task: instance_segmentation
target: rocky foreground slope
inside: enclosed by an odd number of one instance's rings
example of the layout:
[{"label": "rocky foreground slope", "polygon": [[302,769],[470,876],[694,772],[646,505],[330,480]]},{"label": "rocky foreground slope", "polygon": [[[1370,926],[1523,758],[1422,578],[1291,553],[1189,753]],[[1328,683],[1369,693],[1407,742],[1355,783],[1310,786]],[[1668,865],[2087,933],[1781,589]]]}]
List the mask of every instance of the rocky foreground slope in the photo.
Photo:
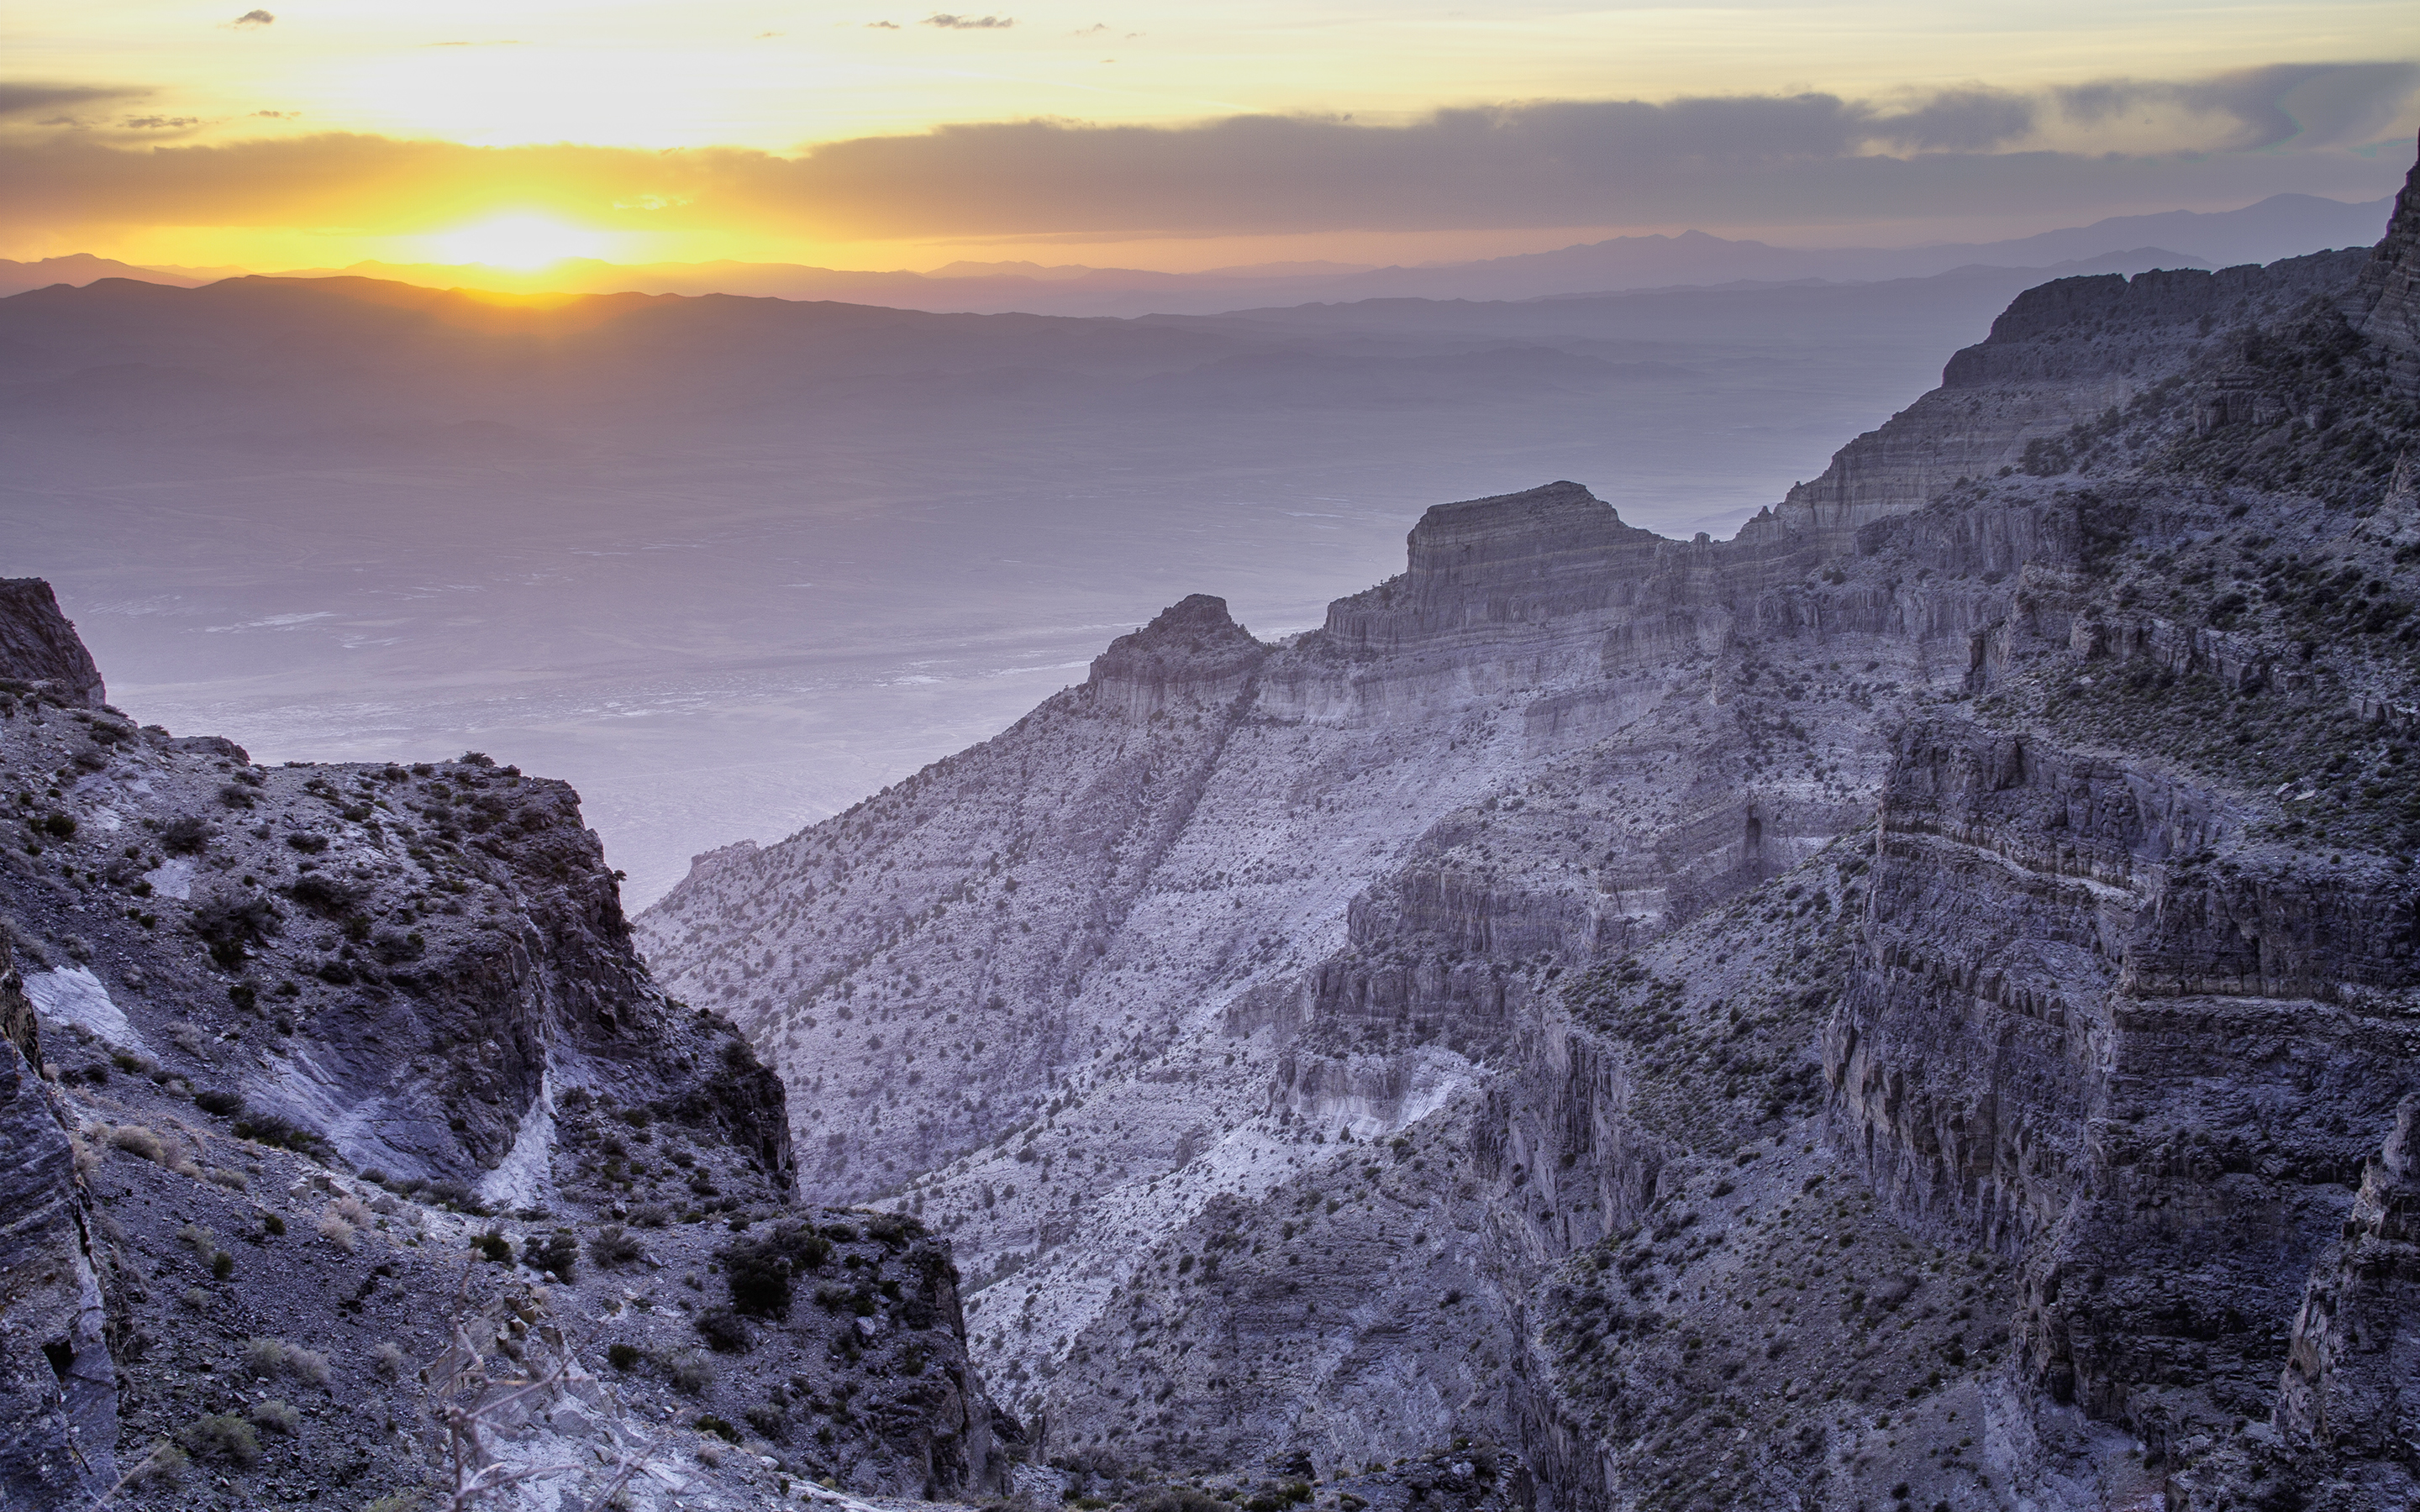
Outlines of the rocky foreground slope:
[{"label": "rocky foreground slope", "polygon": [[1172,608],[1010,730],[775,846],[712,852],[637,928],[652,964],[684,996],[731,1014],[788,1085],[801,1187],[820,1200],[882,1199],[953,1236],[970,1271],[976,1358],[1081,1473],[1301,1463],[1329,1479],[1454,1443],[1498,1443],[1545,1506],[2400,1506],[2412,1492],[2405,1167],[2420,998],[2412,752],[2420,699],[2420,514],[2410,480],[2420,207],[2408,190],[2381,246],[2251,270],[2068,280],[2025,294],[1928,395],[1727,542],[1659,540],[1571,483],[1433,509],[1411,532],[1406,573],[1332,607],[1322,630],[1267,646],[1202,596]]},{"label": "rocky foreground slope", "polygon": [[487,1475],[484,1505],[764,1506],[812,1484],[916,1496],[996,1489],[1008,1464],[988,1397],[966,1361],[956,1273],[947,1245],[903,1218],[796,1204],[783,1088],[724,1021],[664,997],[631,949],[614,883],[568,789],[481,758],[410,766],[256,766],[232,743],[142,727],[105,703],[99,675],[43,583],[0,581],[0,1505],[80,1508],[116,1486],[112,1505],[231,1508],[318,1503],[400,1511]]}]

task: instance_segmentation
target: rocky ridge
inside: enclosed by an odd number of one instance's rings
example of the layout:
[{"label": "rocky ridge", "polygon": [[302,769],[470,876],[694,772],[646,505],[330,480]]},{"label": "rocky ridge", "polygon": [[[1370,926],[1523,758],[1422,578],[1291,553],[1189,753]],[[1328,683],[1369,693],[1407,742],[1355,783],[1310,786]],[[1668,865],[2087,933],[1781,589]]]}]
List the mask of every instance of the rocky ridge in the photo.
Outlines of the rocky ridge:
[{"label": "rocky ridge", "polygon": [[99,677],[44,584],[17,582],[0,604],[0,1500],[32,1508],[80,1505],[115,1486],[113,1505],[226,1508],[321,1500],[400,1507],[448,1478],[446,1411],[476,1410],[486,1445],[467,1461],[514,1474],[485,1504],[536,1506],[617,1492],[628,1504],[753,1506],[800,1495],[972,1493],[1003,1486],[1018,1428],[996,1412],[970,1365],[951,1251],[911,1220],[796,1203],[783,1088],[724,1021],[665,997],[631,949],[614,882],[569,790],[471,754],[445,764],[261,767],[225,739],[172,736],[101,703]]},{"label": "rocky ridge", "polygon": [[[1064,1463],[1215,1469],[1299,1453],[1329,1481],[1466,1436],[1516,1451],[1548,1506],[2182,1504],[2399,1504],[2381,1427],[2328,1435],[2312,1380],[2364,1425],[2394,1411],[2343,1340],[2391,1336],[2377,1320],[2329,1332],[2347,1305],[2392,1308],[2392,1160],[2356,1195],[2410,1088],[2415,828],[2405,782],[2416,667],[2399,357],[2344,313],[2412,250],[2403,216],[2380,250],[2220,273],[2061,282],[2025,296],[1931,393],[1729,543],[1658,541],[1570,484],[1435,509],[1412,532],[1408,569],[1206,695],[1137,698],[1095,673],[1002,734],[776,846],[719,857],[638,922],[650,959],[684,995],[729,1010],[792,1087],[806,1187],[921,1212],[969,1256],[977,1353]],[[1200,602],[1126,640],[1127,656],[1210,638],[1250,656]],[[936,1055],[951,1067],[944,1096],[916,1090]]]}]

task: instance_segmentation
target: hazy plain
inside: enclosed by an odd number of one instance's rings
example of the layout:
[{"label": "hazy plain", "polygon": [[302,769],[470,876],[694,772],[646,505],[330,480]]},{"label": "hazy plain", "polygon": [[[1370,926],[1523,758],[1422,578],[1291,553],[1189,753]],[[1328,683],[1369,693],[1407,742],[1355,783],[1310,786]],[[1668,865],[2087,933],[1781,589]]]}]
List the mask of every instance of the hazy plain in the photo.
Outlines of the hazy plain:
[{"label": "hazy plain", "polygon": [[259,760],[417,760],[475,749],[576,784],[636,907],[661,894],[707,846],[783,835],[998,729],[1082,672],[1102,645],[1187,592],[1218,593],[1264,638],[1315,625],[1326,602],[1400,569],[1403,533],[1428,504],[1574,478],[1655,531],[1723,534],[1936,380],[1943,353],[1979,338],[2014,291],[2053,274],[1995,270],[1873,285],[1694,289],[1506,304],[1385,301],[1139,322],[958,316],[948,340],[891,362],[877,333],[814,372],[720,386],[737,329],[807,308],[656,302],[643,347],[554,346],[533,366],[525,333],[441,343],[406,323],[309,342],[244,309],[175,305],[166,320],[117,285],[0,300],[0,433],[13,459],[0,488],[0,573],[49,577],[101,661],[115,702],[147,722],[237,738]]}]

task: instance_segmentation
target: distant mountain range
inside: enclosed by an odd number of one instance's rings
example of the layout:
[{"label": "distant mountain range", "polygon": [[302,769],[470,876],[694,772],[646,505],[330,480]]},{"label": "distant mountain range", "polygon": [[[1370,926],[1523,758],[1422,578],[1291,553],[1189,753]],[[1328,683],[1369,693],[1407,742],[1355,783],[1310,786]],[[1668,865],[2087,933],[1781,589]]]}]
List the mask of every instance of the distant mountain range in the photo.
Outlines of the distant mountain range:
[{"label": "distant mountain range", "polygon": [[[848,270],[793,264],[722,261],[626,266],[592,259],[567,260],[533,272],[474,265],[358,263],[344,269],[288,270],[283,277],[362,276],[429,286],[534,292],[728,294],[839,301],[951,313],[1028,313],[1095,316],[1217,313],[1242,307],[1384,298],[1514,300],[1657,287],[1805,281],[1858,282],[1935,275],[1967,266],[2044,269],[2120,254],[2144,266],[2211,267],[2267,262],[2320,249],[2372,243],[2382,234],[2391,201],[2346,203],[2305,194],[2279,194],[2237,210],[2123,216],[2019,239],[1908,248],[1795,249],[1699,233],[1623,237],[1542,253],[1423,267],[1275,263],[1189,273],[1023,262],[954,263],[931,272]],[[85,254],[23,263],[0,260],[0,297],[60,283],[81,285],[110,275],[191,287],[237,272],[227,268],[140,268]]]}]

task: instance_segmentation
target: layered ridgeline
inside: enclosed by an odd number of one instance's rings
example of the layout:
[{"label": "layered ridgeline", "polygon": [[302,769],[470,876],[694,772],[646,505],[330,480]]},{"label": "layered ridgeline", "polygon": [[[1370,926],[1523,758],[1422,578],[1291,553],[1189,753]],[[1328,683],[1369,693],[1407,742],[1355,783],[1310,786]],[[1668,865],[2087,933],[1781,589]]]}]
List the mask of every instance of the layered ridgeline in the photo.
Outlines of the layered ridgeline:
[{"label": "layered ridgeline", "polygon": [[[2385,244],[2252,270],[2066,280],[2024,294],[1931,393],[1728,542],[1659,540],[1570,482],[1429,511],[1400,577],[1332,606],[1322,629],[1269,646],[1195,596],[1109,648],[1086,679],[1002,733],[777,845],[712,852],[637,928],[652,964],[685,997],[733,1016],[787,1083],[801,1188],[819,1200],[883,1199],[953,1237],[969,1272],[977,1360],[1077,1473],[1299,1465],[1329,1477],[1470,1440],[1512,1450],[1551,1507],[2237,1504],[2402,1505],[2411,1485],[2406,1094],[2414,1090],[2415,646],[2411,306],[2420,226],[2409,192]],[[1423,1470],[1398,1501],[1450,1486]]]},{"label": "layered ridgeline", "polygon": [[[568,789],[473,755],[448,764],[258,767],[230,742],[142,727],[105,703],[101,676],[43,582],[0,583],[0,1504],[82,1509],[122,1479],[112,1506],[420,1505],[486,1471],[485,1506],[582,1506],[615,1490],[632,1506],[758,1506],[808,1481],[910,1495],[991,1490],[1007,1473],[989,1400],[969,1366],[949,1249],[909,1220],[797,1206],[783,1089],[724,1020],[666,999],[632,949],[614,883]],[[470,1444],[447,1430],[447,1410],[478,1410]]]}]

